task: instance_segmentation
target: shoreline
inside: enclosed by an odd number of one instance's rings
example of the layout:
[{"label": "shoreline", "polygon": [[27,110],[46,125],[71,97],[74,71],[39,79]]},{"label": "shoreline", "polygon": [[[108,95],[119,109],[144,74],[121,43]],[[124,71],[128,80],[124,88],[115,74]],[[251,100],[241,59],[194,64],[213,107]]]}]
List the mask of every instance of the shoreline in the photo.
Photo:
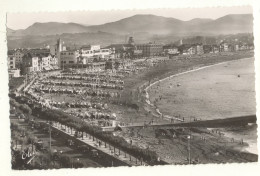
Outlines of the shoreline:
[{"label": "shoreline", "polygon": [[[145,103],[150,106],[152,106],[154,108],[155,105],[151,103],[150,98],[150,94],[149,96],[148,90],[153,86],[154,86],[159,83],[163,82],[167,80],[169,80],[174,77],[175,77],[189,73],[190,73],[201,70],[215,66],[224,64],[237,61],[244,60],[254,59],[254,57],[250,57],[248,58],[243,58],[235,60],[231,60],[223,62],[213,64],[204,66],[197,68],[189,70],[175,74],[173,74],[171,75],[156,81],[150,84],[144,88],[145,94]],[[159,108],[155,109],[155,110],[159,116],[163,116],[167,119],[169,120],[173,118],[175,118],[176,119],[178,117],[169,116],[171,115],[161,113],[160,109]],[[182,119],[177,119],[180,120]]]}]

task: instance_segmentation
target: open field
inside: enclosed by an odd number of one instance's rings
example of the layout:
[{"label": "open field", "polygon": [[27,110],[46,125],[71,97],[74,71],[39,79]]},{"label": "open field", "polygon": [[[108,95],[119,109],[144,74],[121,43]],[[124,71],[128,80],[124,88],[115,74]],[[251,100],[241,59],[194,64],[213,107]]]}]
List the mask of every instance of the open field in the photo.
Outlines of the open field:
[{"label": "open field", "polygon": [[149,89],[150,101],[153,102],[157,99],[156,105],[160,109],[161,113],[173,116],[178,116],[186,118],[194,117],[203,120],[232,117],[238,116],[255,114],[256,110],[255,106],[254,65],[254,58],[246,59],[234,61],[217,65],[196,71],[174,77],[169,80],[164,81],[154,86]]}]

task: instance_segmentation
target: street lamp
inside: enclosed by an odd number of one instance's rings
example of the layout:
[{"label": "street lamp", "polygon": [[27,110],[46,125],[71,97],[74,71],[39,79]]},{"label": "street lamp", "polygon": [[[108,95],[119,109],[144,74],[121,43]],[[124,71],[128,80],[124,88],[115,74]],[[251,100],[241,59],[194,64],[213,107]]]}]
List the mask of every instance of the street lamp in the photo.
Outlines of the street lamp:
[{"label": "street lamp", "polygon": [[[187,138],[188,138],[188,161],[190,165],[191,163],[191,148],[190,144],[191,136],[191,131],[189,127],[189,134]],[[190,118],[190,124],[191,122],[191,116]]]},{"label": "street lamp", "polygon": [[191,163],[191,159],[190,146],[190,140],[191,136],[190,135],[186,138],[188,138],[188,161],[190,165]]}]

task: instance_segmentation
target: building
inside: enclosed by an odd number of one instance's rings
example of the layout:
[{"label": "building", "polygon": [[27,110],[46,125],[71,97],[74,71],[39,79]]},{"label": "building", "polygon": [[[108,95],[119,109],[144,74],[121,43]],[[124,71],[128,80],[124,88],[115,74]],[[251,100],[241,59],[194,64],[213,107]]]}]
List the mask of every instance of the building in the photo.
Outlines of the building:
[{"label": "building", "polygon": [[234,43],[234,51],[240,51],[249,50],[253,50],[254,49],[254,45],[252,44],[242,43],[238,44],[240,43],[236,43],[235,45]]},{"label": "building", "polygon": [[80,54],[83,58],[88,57],[86,58],[93,57],[95,54],[95,52],[99,52],[100,50],[100,45],[89,45],[81,47],[80,52]]},{"label": "building", "polygon": [[250,44],[248,44],[249,50],[254,50],[254,44],[252,43]]},{"label": "building", "polygon": [[109,58],[107,59],[115,59],[119,58],[124,59],[131,59],[141,57],[142,53],[142,50],[138,49],[136,44],[135,44],[133,36],[128,38],[128,43],[118,44],[112,44],[102,49],[109,49],[109,56],[108,53],[104,56],[107,57]]},{"label": "building", "polygon": [[100,45],[85,45],[87,46],[83,46],[81,49],[87,50],[94,51],[100,50]]},{"label": "building", "polygon": [[129,37],[128,44],[133,45],[135,45],[134,39],[131,35],[131,37]]},{"label": "building", "polygon": [[[82,58],[82,59],[87,61],[90,58],[109,58],[110,54],[112,53],[110,49],[108,48],[100,48],[100,45],[89,45],[87,46],[83,46],[80,50],[80,55]],[[82,61],[84,62],[86,61]],[[85,64],[87,63],[83,63]]]},{"label": "building", "polygon": [[115,62],[115,65],[118,65],[118,68],[122,69],[126,69],[133,66],[134,64],[132,60],[128,59],[124,60],[119,60]]},{"label": "building", "polygon": [[216,45],[203,45],[203,51],[205,54],[208,53],[218,53],[219,51],[219,49],[220,47]]},{"label": "building", "polygon": [[67,50],[65,51],[61,51],[60,54],[60,59],[61,67],[59,68],[70,67],[78,63],[78,61],[80,58],[80,54],[79,50]]},{"label": "building", "polygon": [[16,58],[12,55],[9,54],[13,54],[15,53],[10,53],[9,51],[8,56],[8,70],[9,78],[18,77],[20,77],[20,69],[17,69],[15,63],[16,65],[15,59]]},{"label": "building", "polygon": [[86,64],[86,68],[88,68],[88,70],[105,70],[105,69],[107,66],[108,65],[107,62],[91,62],[93,63],[88,63]]},{"label": "building", "polygon": [[239,44],[235,44],[234,46],[234,50],[237,51],[241,50],[240,49],[240,48]]},{"label": "building", "polygon": [[224,42],[222,42],[219,46],[219,51],[222,52],[228,52],[229,51],[229,47],[228,43]]},{"label": "building", "polygon": [[20,77],[20,69],[8,69],[8,71],[9,79],[15,77]]},{"label": "building", "polygon": [[106,47],[104,48],[106,49],[110,49],[110,57],[108,58],[117,58],[130,59],[144,57],[158,56],[163,54],[163,45],[161,44],[152,43],[144,44],[135,44],[134,39],[133,37],[129,37],[128,43],[122,44],[113,44]]},{"label": "building", "polygon": [[190,46],[192,47],[187,48],[187,52],[185,52],[189,55],[193,55],[196,54],[196,47],[194,46]]},{"label": "building", "polygon": [[235,51],[235,46],[233,44],[229,44],[228,47],[228,51],[230,52]]},{"label": "building", "polygon": [[112,51],[108,48],[100,48],[100,45],[86,45],[88,46],[84,46],[79,50],[80,56],[79,63],[84,64],[84,65],[90,62],[97,61],[103,61],[109,58],[111,58]]},{"label": "building", "polygon": [[145,57],[160,56],[163,54],[163,45],[161,44],[151,43],[147,43],[149,44],[138,44],[136,45],[137,49],[137,50],[141,50],[142,52],[142,56]]},{"label": "building", "polygon": [[50,65],[55,69],[59,69],[58,64],[58,59],[55,55],[51,55],[50,61]]},{"label": "building", "polygon": [[196,44],[194,45],[195,47],[195,53],[198,54],[204,54],[203,45],[204,44]]},{"label": "building", "polygon": [[133,51],[133,58],[141,58],[143,54],[142,50],[140,50],[136,49],[136,46],[135,48]]},{"label": "building", "polygon": [[15,64],[15,60],[16,60],[14,56],[12,55],[8,55],[8,69],[15,69],[16,68]]},{"label": "building", "polygon": [[203,45],[203,51],[205,54],[208,53],[213,53],[213,49],[212,45]]},{"label": "building", "polygon": [[28,52],[34,56],[38,58],[38,67],[37,71],[46,71],[51,70],[50,65],[50,57],[51,59],[50,49],[44,48],[38,48],[34,49],[30,49]]},{"label": "building", "polygon": [[50,55],[46,56],[45,56],[41,58],[41,70],[46,71],[53,70],[52,65],[51,67],[51,62],[52,56]]},{"label": "building", "polygon": [[67,50],[65,46],[64,47],[64,43],[60,38],[56,41],[58,42],[54,45],[50,46],[50,53],[52,56],[56,56],[57,60],[57,64],[60,69],[61,67],[61,53],[62,51],[66,51]]},{"label": "building", "polygon": [[50,47],[50,51],[51,55],[56,55],[57,54],[56,51],[57,53],[56,45],[51,45]]},{"label": "building", "polygon": [[11,55],[9,54],[13,55],[14,58],[15,56],[15,64],[16,68],[21,69],[22,65],[23,58],[24,54],[25,54],[29,51],[26,49],[17,49],[13,50],[10,50],[8,51],[8,55]]},{"label": "building", "polygon": [[25,54],[22,59],[23,59],[22,67],[23,73],[24,74],[28,74],[28,73],[40,71],[39,67],[39,63],[38,59],[39,60],[38,56],[34,55],[36,54],[30,53],[29,52]]},{"label": "building", "polygon": [[38,71],[47,71],[51,70],[58,69],[58,61],[57,57],[54,56],[56,55],[51,55],[51,53],[50,49],[46,49],[46,48],[43,49],[39,48],[41,49],[31,49],[27,52],[29,52],[35,56],[39,57],[38,58]]},{"label": "building", "polygon": [[105,49],[109,49],[110,53],[110,58],[130,58],[132,53],[133,53],[133,50],[135,50],[135,46],[131,44],[114,44],[110,45],[104,48]]},{"label": "building", "polygon": [[42,71],[46,69],[43,69],[43,64],[42,57],[38,57],[38,71]]},{"label": "building", "polygon": [[191,44],[193,45],[187,44],[183,44],[185,45],[181,45],[179,48],[180,53],[182,53],[184,55],[189,55],[200,54],[204,54],[203,44]]},{"label": "building", "polygon": [[196,49],[195,45],[184,44],[184,45],[179,46],[179,52],[184,55],[191,55],[196,54]]},{"label": "building", "polygon": [[212,45],[212,53],[219,53],[220,51],[220,49],[218,45]]},{"label": "building", "polygon": [[249,50],[249,46],[245,43],[244,43],[240,45],[239,48],[240,51]]},{"label": "building", "polygon": [[110,58],[111,53],[112,53],[110,49],[104,48],[103,48],[99,50],[95,50],[94,53],[94,57],[103,58],[101,59]]},{"label": "building", "polygon": [[16,62],[17,64],[21,64],[22,62],[23,57],[26,52],[27,54],[27,50],[17,49],[14,53],[14,57],[16,58]]},{"label": "building", "polygon": [[177,46],[173,44],[167,44],[169,45],[164,45],[163,48],[164,55],[175,55],[179,54],[179,51]]},{"label": "building", "polygon": [[34,48],[36,49],[31,49],[27,51],[35,55],[44,55],[45,56],[50,55],[50,49],[44,48]]}]

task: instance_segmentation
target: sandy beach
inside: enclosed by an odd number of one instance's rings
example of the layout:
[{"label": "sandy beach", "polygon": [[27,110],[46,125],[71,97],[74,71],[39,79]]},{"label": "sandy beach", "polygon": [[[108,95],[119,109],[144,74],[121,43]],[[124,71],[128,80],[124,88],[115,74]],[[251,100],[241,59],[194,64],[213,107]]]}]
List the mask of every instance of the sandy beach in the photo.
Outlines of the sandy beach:
[{"label": "sandy beach", "polygon": [[180,116],[186,118],[195,117],[204,120],[222,118],[232,117],[255,114],[256,110],[255,106],[254,63],[253,57],[248,59],[243,59],[220,64],[202,69],[177,76],[166,80],[152,86],[148,90],[150,101],[158,107],[163,114],[174,116]]}]

